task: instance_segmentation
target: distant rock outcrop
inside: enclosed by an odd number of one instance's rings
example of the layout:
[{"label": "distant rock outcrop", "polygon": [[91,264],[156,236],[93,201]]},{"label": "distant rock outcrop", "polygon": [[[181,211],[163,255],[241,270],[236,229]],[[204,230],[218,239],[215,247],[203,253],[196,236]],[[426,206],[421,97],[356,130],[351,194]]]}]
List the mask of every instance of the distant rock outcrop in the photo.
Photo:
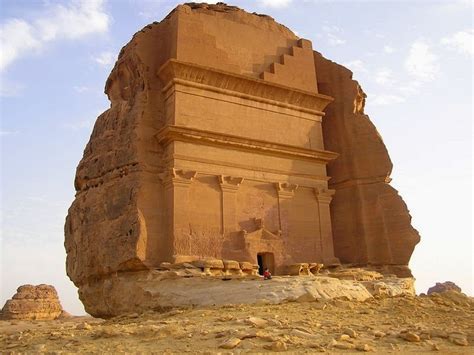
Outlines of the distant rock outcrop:
[{"label": "distant rock outcrop", "polygon": [[436,283],[436,285],[428,289],[427,294],[429,295],[433,293],[440,293],[445,292],[451,290],[459,292],[461,292],[461,288],[455,284],[456,283],[449,281],[445,281],[447,282],[440,283]]},{"label": "distant rock outcrop", "polygon": [[6,319],[39,320],[52,320],[69,315],[62,308],[55,288],[50,285],[42,284],[37,286],[31,285],[23,285],[18,288],[16,294],[9,300],[5,304],[2,310],[1,318]]}]

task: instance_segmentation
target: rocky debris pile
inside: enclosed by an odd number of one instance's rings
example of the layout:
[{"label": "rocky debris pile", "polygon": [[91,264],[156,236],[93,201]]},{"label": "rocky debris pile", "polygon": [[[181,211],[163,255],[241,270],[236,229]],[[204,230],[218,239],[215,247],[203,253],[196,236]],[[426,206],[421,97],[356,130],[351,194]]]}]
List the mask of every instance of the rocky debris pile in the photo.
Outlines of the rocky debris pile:
[{"label": "rocky debris pile", "polygon": [[456,283],[449,281],[448,281],[441,283],[437,282],[436,285],[428,289],[427,294],[430,295],[433,293],[440,293],[452,290],[452,291],[461,292],[461,288],[455,284]]},{"label": "rocky debris pile", "polygon": [[240,262],[233,260],[225,260],[209,258],[204,259],[200,259],[189,262],[173,263],[165,262],[161,263],[157,269],[159,271],[165,271],[168,276],[181,276],[185,277],[200,276],[236,276],[240,277],[249,276],[258,276],[258,271],[259,267],[257,264],[253,264],[249,262]]},{"label": "rocky debris pile", "polygon": [[360,268],[340,268],[329,273],[328,272],[328,276],[336,278],[343,280],[368,281],[372,281],[381,279],[385,276],[378,272],[364,269]]},{"label": "rocky debris pile", "polygon": [[52,285],[41,284],[36,286],[32,285],[23,285],[18,288],[16,294],[9,300],[5,304],[2,310],[1,317],[3,319],[34,320],[53,320],[62,317],[67,317],[68,313],[63,310],[56,291]]},{"label": "rocky debris pile", "polygon": [[325,265],[318,263],[296,263],[298,264],[293,264],[288,266],[287,268],[287,272],[289,275],[298,276],[302,276],[306,275],[309,276],[314,275],[318,275],[320,271],[323,267]]},{"label": "rocky debris pile", "polygon": [[[254,278],[259,276],[259,265],[248,262],[241,262],[233,260],[206,258],[186,262],[174,263],[162,262],[156,270],[162,272],[166,272],[166,276],[187,277],[197,276],[234,277],[252,277]],[[286,266],[286,275],[297,276],[317,276],[325,265],[320,263],[297,263]],[[362,280],[362,278],[352,278],[347,279],[356,280]],[[343,279],[335,274],[333,277]],[[378,278],[383,278],[382,274],[374,273],[381,276]],[[324,273],[330,272],[325,269]],[[367,271],[369,274],[375,272]],[[366,280],[371,280],[374,278],[370,278]],[[358,272],[363,274],[363,271]]]}]

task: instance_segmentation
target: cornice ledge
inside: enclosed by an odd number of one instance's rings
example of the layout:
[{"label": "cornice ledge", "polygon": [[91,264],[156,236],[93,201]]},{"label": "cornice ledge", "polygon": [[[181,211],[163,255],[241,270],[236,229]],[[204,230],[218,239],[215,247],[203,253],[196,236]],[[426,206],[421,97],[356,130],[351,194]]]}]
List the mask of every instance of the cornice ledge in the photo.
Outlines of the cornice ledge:
[{"label": "cornice ledge", "polygon": [[191,63],[184,62],[174,59],[170,59],[158,70],[157,74],[164,84],[164,91],[167,91],[173,83],[185,81],[220,89],[225,91],[237,93],[237,96],[248,96],[248,98],[256,97],[306,109],[314,112],[320,115],[324,115],[323,111],[328,104],[335,99],[329,96],[296,89],[243,75],[228,72]]},{"label": "cornice ledge", "polygon": [[220,133],[179,126],[173,126],[169,125],[164,127],[157,133],[156,137],[159,143],[165,145],[173,141],[185,141],[214,146],[224,146],[227,148],[249,151],[259,151],[262,153],[277,156],[290,156],[294,158],[307,159],[318,161],[323,163],[327,163],[337,158],[340,154],[325,150],[316,150],[298,147],[290,145],[281,144],[241,137]]}]

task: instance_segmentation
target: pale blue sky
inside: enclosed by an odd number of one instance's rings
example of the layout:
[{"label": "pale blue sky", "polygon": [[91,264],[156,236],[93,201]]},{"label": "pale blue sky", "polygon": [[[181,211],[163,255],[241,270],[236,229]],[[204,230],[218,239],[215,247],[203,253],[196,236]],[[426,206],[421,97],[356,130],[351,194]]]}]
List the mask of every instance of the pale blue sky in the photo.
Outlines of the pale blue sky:
[{"label": "pale blue sky", "polygon": [[[411,266],[417,280],[417,291],[424,292],[437,281],[454,280],[466,293],[473,294],[472,190],[473,44],[473,3],[469,1],[374,1],[286,0],[236,0],[228,3],[253,12],[269,14],[302,37],[312,40],[313,48],[332,60],[350,67],[368,95],[366,110],[384,139],[394,164],[392,185],[398,189],[411,211],[414,227],[418,229],[422,238],[411,260]],[[177,5],[178,1],[100,0],[66,1],[0,0],[0,17],[1,211],[0,308],[20,284],[49,283],[55,285],[65,308],[72,313],[84,313],[75,288],[66,275],[63,227],[68,208],[74,197],[73,182],[75,171],[97,115],[108,107],[109,103],[103,92],[104,84],[121,47],[131,39],[132,35],[150,22],[159,21]]]}]

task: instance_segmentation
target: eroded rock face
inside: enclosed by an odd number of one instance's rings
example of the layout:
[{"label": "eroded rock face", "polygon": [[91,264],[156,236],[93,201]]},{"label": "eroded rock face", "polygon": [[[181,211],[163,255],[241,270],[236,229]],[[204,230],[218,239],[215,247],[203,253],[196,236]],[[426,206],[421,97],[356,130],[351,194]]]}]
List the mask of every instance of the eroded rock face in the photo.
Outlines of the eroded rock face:
[{"label": "eroded rock face", "polygon": [[410,275],[409,269],[398,266],[407,265],[415,246],[420,240],[419,234],[411,225],[411,217],[406,205],[395,189],[390,186],[390,176],[393,166],[384,143],[376,128],[364,112],[366,96],[359,84],[352,79],[352,72],[346,68],[325,58],[319,52],[314,55],[318,78],[318,88],[321,93],[334,97],[334,102],[328,106],[323,123],[324,142],[326,149],[339,153],[338,158],[328,164],[328,175],[332,177],[328,186],[336,191],[331,206],[331,213],[335,253],[342,263],[381,265],[393,265],[393,272],[401,276]]},{"label": "eroded rock face", "polygon": [[439,283],[437,281],[436,285],[428,289],[427,294],[430,295],[433,293],[440,293],[448,291],[452,291],[461,292],[461,288],[455,284],[456,283],[449,281],[445,281],[447,282]]},{"label": "eroded rock face", "polygon": [[406,206],[388,181],[392,166],[384,144],[364,111],[366,96],[349,70],[313,52],[311,42],[300,38],[268,16],[250,14],[238,8],[219,3],[215,5],[199,4],[179,5],[163,21],[144,27],[122,50],[104,88],[112,106],[98,118],[75,177],[76,197],[69,210],[65,226],[68,275],[78,288],[80,296],[90,314],[106,314],[110,311],[93,305],[118,302],[117,275],[123,272],[147,273],[165,263],[197,265],[201,259],[229,260],[228,273],[253,273],[255,263],[279,275],[304,265],[337,265],[341,262],[370,266],[401,277],[409,277],[408,261],[419,236],[412,227]]},{"label": "eroded rock face", "polygon": [[5,304],[2,310],[2,319],[8,319],[31,320],[53,320],[68,314],[63,310],[54,287],[50,285],[41,284],[36,286],[30,285],[23,285],[18,288],[16,294],[9,300]]},{"label": "eroded rock face", "polygon": [[126,313],[135,312],[139,313],[145,310],[162,310],[177,307],[200,306],[221,306],[233,304],[281,304],[287,302],[312,302],[317,300],[321,301],[340,298],[356,301],[362,301],[375,297],[415,296],[413,278],[405,278],[389,277],[385,278],[381,275],[376,279],[362,281],[353,279],[348,279],[337,274],[324,276],[277,276],[265,281],[262,277],[204,277],[193,271],[184,269],[179,271],[146,271],[130,273],[122,273],[110,278],[106,281],[88,285],[80,289],[86,309],[91,313],[103,318],[107,318]]}]

